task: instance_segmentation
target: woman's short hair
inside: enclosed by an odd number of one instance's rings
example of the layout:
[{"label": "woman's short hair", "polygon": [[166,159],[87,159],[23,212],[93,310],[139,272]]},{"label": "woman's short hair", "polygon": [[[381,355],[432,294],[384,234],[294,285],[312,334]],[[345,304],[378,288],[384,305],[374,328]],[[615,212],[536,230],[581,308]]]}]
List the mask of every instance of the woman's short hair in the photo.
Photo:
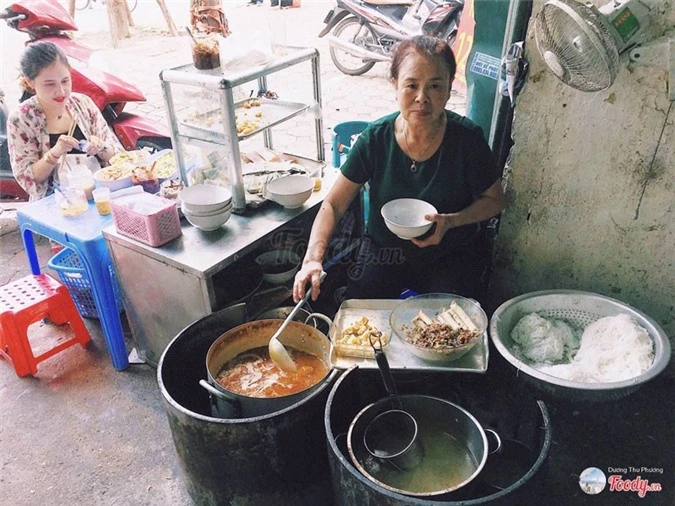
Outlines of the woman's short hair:
[{"label": "woman's short hair", "polygon": [[25,49],[21,55],[20,64],[20,68],[22,75],[26,78],[33,80],[37,77],[42,70],[52,64],[57,60],[64,64],[70,69],[70,66],[67,57],[63,51],[52,42],[40,41],[29,44]]},{"label": "woman's short hair", "polygon": [[438,59],[444,63],[449,73],[450,83],[453,81],[456,70],[456,61],[452,50],[446,41],[431,36],[423,35],[418,35],[400,42],[394,47],[390,70],[390,77],[394,82],[398,79],[400,67],[405,57],[414,52],[415,52],[432,59]]}]

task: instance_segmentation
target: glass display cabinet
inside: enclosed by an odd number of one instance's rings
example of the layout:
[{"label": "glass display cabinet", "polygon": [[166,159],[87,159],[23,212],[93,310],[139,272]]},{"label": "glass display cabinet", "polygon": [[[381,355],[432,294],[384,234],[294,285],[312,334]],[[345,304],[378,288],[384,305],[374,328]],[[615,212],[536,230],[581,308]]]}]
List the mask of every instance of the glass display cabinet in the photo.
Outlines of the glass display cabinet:
[{"label": "glass display cabinet", "polygon": [[[288,48],[287,54],[278,56],[264,64],[236,70],[198,70],[191,64],[161,71],[160,77],[177,165],[184,185],[208,181],[232,188],[233,212],[244,213],[247,202],[241,159],[240,142],[261,133],[266,149],[273,150],[272,128],[304,113],[309,122],[313,119],[316,144],[316,162],[325,161],[321,104],[319,53],[316,48]],[[268,76],[293,67],[307,61],[311,67],[311,92],[302,100],[285,100],[286,90],[278,94],[268,92]],[[247,95],[242,91],[249,82],[256,82],[260,95]],[[299,65],[292,78],[302,79]],[[300,89],[291,82],[286,87]],[[291,95],[299,89],[290,89]]]}]

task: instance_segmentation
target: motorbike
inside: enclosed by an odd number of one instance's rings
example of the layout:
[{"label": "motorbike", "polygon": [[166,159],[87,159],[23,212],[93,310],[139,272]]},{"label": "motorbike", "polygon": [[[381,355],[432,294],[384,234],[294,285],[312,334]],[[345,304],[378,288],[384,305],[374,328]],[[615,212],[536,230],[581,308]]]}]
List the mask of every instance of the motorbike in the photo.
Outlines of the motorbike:
[{"label": "motorbike", "polygon": [[[29,38],[27,44],[39,41],[49,41],[60,47],[68,57],[71,67],[72,90],[90,97],[101,111],[103,116],[126,150],[143,149],[153,152],[172,147],[168,128],[151,119],[123,111],[128,102],[143,102],[147,99],[136,86],[111,74],[96,68],[92,61],[93,50],[71,39],[67,32],[78,30],[73,18],[57,0],[24,0],[12,4],[0,13],[0,19],[4,19],[9,27],[28,34]],[[25,194],[15,182],[8,162],[5,127],[7,119],[3,119],[0,134],[0,197],[25,200]]]},{"label": "motorbike", "polygon": [[406,0],[379,0],[371,2],[367,0],[337,0],[337,4],[324,19],[325,26],[318,36],[323,37],[333,31],[329,39],[330,55],[333,62],[340,71],[348,75],[362,75],[368,71],[378,62],[390,60],[393,47],[398,42],[416,35],[427,34],[446,40],[452,47],[458,30],[464,0],[417,0],[413,2]]}]

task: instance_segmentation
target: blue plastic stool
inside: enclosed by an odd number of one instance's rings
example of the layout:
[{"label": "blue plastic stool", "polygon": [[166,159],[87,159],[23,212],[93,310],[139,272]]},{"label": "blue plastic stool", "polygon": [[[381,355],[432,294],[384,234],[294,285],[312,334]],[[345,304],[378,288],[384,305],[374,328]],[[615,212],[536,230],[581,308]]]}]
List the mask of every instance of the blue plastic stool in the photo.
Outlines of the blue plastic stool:
[{"label": "blue plastic stool", "polygon": [[351,147],[351,136],[361,133],[368,125],[368,121],[352,121],[340,123],[334,126],[331,139],[332,139],[332,163],[335,168],[339,168],[343,162],[342,154],[346,155]]}]

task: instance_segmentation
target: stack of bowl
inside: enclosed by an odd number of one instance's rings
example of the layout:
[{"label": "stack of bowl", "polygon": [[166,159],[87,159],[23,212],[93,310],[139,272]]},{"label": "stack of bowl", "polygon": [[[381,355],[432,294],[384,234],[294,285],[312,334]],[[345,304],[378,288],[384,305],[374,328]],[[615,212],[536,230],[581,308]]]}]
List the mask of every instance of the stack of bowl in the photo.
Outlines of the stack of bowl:
[{"label": "stack of bowl", "polygon": [[180,191],[178,196],[182,204],[182,211],[189,223],[202,230],[209,231],[216,230],[226,223],[231,216],[232,208],[232,196],[231,191],[223,187],[205,184],[198,184],[187,187]]}]

